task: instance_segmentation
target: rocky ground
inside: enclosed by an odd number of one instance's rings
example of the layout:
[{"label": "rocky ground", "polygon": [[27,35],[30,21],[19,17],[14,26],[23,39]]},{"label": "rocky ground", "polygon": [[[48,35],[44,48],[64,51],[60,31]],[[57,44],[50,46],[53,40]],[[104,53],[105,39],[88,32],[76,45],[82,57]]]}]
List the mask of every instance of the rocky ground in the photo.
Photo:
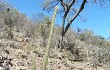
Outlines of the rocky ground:
[{"label": "rocky ground", "polygon": [[[23,36],[23,34],[17,33],[14,34],[14,39],[10,40],[6,38],[0,38],[0,70],[41,70],[42,68],[43,56],[45,48],[46,47],[40,47],[40,45],[41,41],[40,43],[41,38],[37,39],[37,43],[32,42],[29,41],[33,41],[28,38]],[[107,65],[107,62],[106,64],[102,64],[98,65],[99,64],[92,65],[90,62],[90,60],[87,55],[88,54],[86,48],[87,50],[87,45],[85,43],[78,40],[76,40],[77,42],[76,46],[77,46],[78,49],[79,47],[79,52],[76,48],[71,48],[63,49],[61,53],[59,50],[59,48],[51,48],[50,54],[48,62],[49,62],[47,66],[48,70],[110,70],[110,65],[109,61]],[[75,51],[73,52],[69,52],[73,50],[72,49]],[[95,49],[97,49],[96,47]],[[89,51],[90,53],[90,50]],[[72,54],[73,53],[75,54]]]},{"label": "rocky ground", "polygon": [[[40,47],[38,47],[34,48],[34,51],[33,48],[25,47],[19,48],[20,49],[16,48],[12,48],[14,47],[12,45],[8,46],[4,46],[4,48],[3,48],[2,44],[0,48],[1,49],[0,56],[0,70],[32,70],[33,66],[34,67],[36,68],[33,70],[41,70],[42,66],[43,54],[44,49]],[[78,60],[74,59],[72,60],[66,57],[67,56],[66,51],[64,51],[60,52],[55,49],[52,49],[51,52],[49,59],[48,69],[51,70],[110,70],[110,64],[97,67],[97,68],[92,67],[88,61],[79,59],[80,60],[76,59]],[[29,44],[24,44],[27,45]]]}]

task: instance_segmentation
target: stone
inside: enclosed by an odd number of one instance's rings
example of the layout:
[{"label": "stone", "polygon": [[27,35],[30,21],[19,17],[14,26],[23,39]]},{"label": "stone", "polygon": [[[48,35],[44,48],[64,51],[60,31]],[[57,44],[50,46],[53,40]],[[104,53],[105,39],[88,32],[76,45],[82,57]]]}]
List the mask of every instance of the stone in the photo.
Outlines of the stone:
[{"label": "stone", "polygon": [[2,67],[0,67],[0,70],[4,70],[4,68]]}]

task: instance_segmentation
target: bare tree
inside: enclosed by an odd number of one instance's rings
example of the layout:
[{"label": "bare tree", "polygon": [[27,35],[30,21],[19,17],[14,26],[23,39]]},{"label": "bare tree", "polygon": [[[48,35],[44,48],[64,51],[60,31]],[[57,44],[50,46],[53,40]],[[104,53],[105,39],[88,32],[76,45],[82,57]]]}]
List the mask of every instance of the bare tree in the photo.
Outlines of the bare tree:
[{"label": "bare tree", "polygon": [[104,6],[109,0],[44,0],[44,2],[42,6],[43,6],[43,10],[45,10],[49,12],[50,10],[51,12],[53,8],[57,5],[59,5],[61,7],[59,11],[60,14],[61,12],[62,18],[62,29],[61,36],[62,36],[61,43],[62,41],[64,36],[70,26],[76,18],[77,17],[79,16],[80,18],[80,14],[84,8],[86,4],[91,3],[96,3],[100,5],[100,6]]}]

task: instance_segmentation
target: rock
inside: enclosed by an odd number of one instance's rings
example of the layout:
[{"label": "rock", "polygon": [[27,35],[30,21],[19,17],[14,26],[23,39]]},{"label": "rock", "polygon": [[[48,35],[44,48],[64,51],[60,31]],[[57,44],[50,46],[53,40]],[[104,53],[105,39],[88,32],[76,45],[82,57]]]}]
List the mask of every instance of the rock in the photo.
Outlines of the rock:
[{"label": "rock", "polygon": [[16,67],[16,70],[27,70],[27,67],[23,66],[20,66]]},{"label": "rock", "polygon": [[22,42],[24,40],[20,37],[16,37],[15,40],[19,42]]},{"label": "rock", "polygon": [[25,66],[23,62],[17,62],[17,64],[16,62],[17,66]]},{"label": "rock", "polygon": [[28,38],[24,38],[23,41],[25,42],[29,42],[30,39]]},{"label": "rock", "polygon": [[4,68],[2,67],[0,67],[0,70],[4,70]]}]

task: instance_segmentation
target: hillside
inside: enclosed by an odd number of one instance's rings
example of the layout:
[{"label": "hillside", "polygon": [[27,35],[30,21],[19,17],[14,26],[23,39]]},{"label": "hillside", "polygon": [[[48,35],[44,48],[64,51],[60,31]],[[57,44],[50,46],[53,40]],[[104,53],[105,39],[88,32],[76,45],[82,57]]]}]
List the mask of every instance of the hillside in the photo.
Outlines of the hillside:
[{"label": "hillside", "polygon": [[[69,38],[69,42],[64,45],[66,47],[60,53],[59,48],[57,48],[57,44],[59,43],[55,43],[54,40],[58,37],[56,36],[53,37],[57,37],[55,38],[54,38],[50,54],[49,59],[48,69],[51,70],[96,70],[97,67],[97,70],[109,70],[110,68],[110,63],[109,65],[110,57],[110,46],[103,47],[90,45],[84,42],[85,41],[80,41],[80,40],[75,38],[74,35],[72,36],[73,40],[71,42]],[[8,39],[4,37],[3,36],[0,40],[0,66],[4,68],[8,68],[9,66],[10,70],[32,70],[32,68],[35,64],[35,70],[41,70],[42,66],[43,55],[44,53],[45,47],[43,45],[43,37],[40,36],[40,35],[33,41],[31,38],[27,37],[24,36],[23,33],[17,32],[13,32],[14,39]],[[68,41],[65,37],[65,41],[66,41],[68,42]],[[4,69],[6,70],[8,69]]]},{"label": "hillside", "polygon": [[[50,27],[50,22],[51,22],[49,17],[45,16],[44,15],[42,19],[33,20],[29,19],[25,14],[21,13],[20,13],[15,9],[11,9],[8,13],[7,10],[10,10],[6,8],[2,11],[0,11],[0,70],[41,70],[42,66],[42,62],[45,49],[48,39]],[[57,25],[55,25],[54,30],[54,32],[52,40],[51,49],[48,62],[48,69],[51,70],[110,70],[110,41],[100,36],[96,36],[93,32],[93,31],[89,29],[85,29],[83,30],[79,28],[76,31],[70,28],[65,35],[64,38],[62,45],[64,47],[61,52],[60,49],[60,47],[58,47],[59,41],[61,38],[61,27]]]}]

